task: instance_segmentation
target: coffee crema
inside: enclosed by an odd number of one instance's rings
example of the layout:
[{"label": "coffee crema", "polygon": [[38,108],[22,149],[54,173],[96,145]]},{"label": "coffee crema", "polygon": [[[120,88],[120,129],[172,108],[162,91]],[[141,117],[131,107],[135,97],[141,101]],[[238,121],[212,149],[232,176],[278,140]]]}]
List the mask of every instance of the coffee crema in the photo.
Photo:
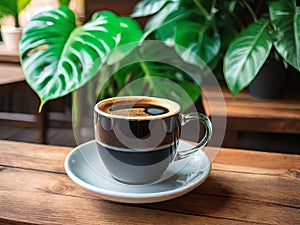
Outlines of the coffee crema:
[{"label": "coffee crema", "polygon": [[170,101],[163,100],[158,98],[146,97],[136,97],[132,98],[124,97],[118,97],[120,98],[115,98],[104,100],[104,102],[98,105],[98,110],[107,114],[114,116],[114,115],[124,117],[139,118],[150,117],[150,118],[159,116],[160,117],[170,116],[175,114],[180,111],[180,106]]},{"label": "coffee crema", "polygon": [[112,105],[114,106],[110,109],[110,113],[115,115],[132,116],[148,116],[161,115],[169,112],[169,110],[161,106],[146,104],[143,105],[139,104],[135,104],[133,105]]}]

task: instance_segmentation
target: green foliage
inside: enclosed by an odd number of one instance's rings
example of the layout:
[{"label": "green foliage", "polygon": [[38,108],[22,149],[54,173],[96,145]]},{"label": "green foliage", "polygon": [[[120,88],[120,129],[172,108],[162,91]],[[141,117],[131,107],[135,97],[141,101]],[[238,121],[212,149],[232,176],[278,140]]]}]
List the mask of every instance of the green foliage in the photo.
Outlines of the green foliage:
[{"label": "green foliage", "polygon": [[186,97],[189,97],[194,102],[198,99],[201,93],[199,86],[190,79],[188,74],[181,70],[175,67],[165,63],[148,61],[142,61],[124,67],[113,74],[113,80],[109,80],[98,96],[98,100],[117,95],[122,96],[130,95],[143,96],[149,96],[164,97],[178,102],[179,99],[185,99],[180,103],[182,110],[187,110],[190,106],[190,102],[186,101]]},{"label": "green foliage", "polygon": [[[28,83],[40,96],[42,104],[49,100],[63,96],[77,89],[87,83],[101,70],[110,69],[114,71],[112,79],[108,80],[104,73],[100,77],[100,84],[107,84],[100,94],[99,98],[109,97],[117,94],[122,88],[123,94],[142,94],[158,96],[168,92],[175,96],[180,94],[165,82],[164,78],[173,81],[186,91],[194,102],[199,98],[201,91],[198,85],[202,75],[198,73],[189,77],[186,72],[161,61],[154,62],[150,61],[137,62],[119,69],[120,62],[131,58],[134,51],[142,58],[145,51],[140,48],[146,39],[160,39],[165,45],[174,50],[176,55],[188,65],[200,68],[207,64],[218,76],[224,72],[224,77],[231,91],[234,96],[252,81],[274,48],[283,59],[300,71],[300,35],[300,10],[295,0],[273,0],[268,6],[265,1],[237,0],[141,0],[136,6],[131,16],[135,18],[148,16],[149,19],[143,32],[134,20],[128,17],[120,17],[109,11],[96,12],[90,21],[83,25],[76,27],[74,13],[65,6],[42,13],[32,18],[25,27],[20,48],[23,69]],[[128,83],[142,79],[138,86],[130,89],[123,89]],[[145,52],[153,51],[153,57],[165,57],[162,51],[158,52],[150,48]],[[61,5],[66,5],[68,1],[60,1]],[[124,45],[126,48],[117,48]]]},{"label": "green foliage", "polygon": [[[131,57],[130,53],[134,50],[136,55],[143,57],[143,51],[141,47],[137,48],[138,44],[148,35],[141,36],[144,34],[138,24],[132,19],[128,17],[118,16],[109,11],[101,12],[97,12],[93,15],[92,19],[82,26],[76,27],[74,13],[68,8],[63,6],[58,8],[43,12],[33,17],[25,26],[21,42],[20,49],[22,65],[27,81],[32,88],[39,96],[41,100],[41,106],[49,100],[61,97],[78,89],[92,79],[101,69],[101,75],[98,81],[100,86],[107,83],[98,97],[101,98],[115,96],[125,86],[131,82],[143,78],[144,79],[137,88],[132,89],[128,89],[123,93],[157,96],[168,93],[173,96],[177,96],[181,94],[172,87],[167,85],[166,78],[172,81],[188,93],[191,99],[195,101],[199,98],[201,91],[198,85],[194,80],[199,80],[199,73],[195,79],[189,79],[187,74],[172,66],[161,63],[147,62],[140,62],[127,66],[127,69],[118,70],[118,66],[122,60],[126,60]],[[154,13],[163,7],[169,7],[165,12],[178,7],[171,1],[167,1],[163,4],[156,4],[155,1],[150,1],[151,13]],[[109,81],[105,75],[107,68],[117,71]],[[161,55],[161,52],[153,52],[151,57],[157,60],[157,55]],[[136,15],[144,15],[140,4],[139,11]],[[189,105],[184,103],[182,108],[186,109]],[[147,49],[146,52],[148,53],[156,49]],[[147,29],[152,30],[153,27],[149,25]],[[125,46],[125,48],[117,48],[120,46]],[[153,8],[151,4],[156,5]]]},{"label": "green foliage", "polygon": [[253,80],[269,56],[272,46],[274,46],[279,55],[288,63],[300,71],[300,7],[296,5],[296,0],[281,0],[279,1],[273,1],[268,5],[269,15],[267,11],[268,17],[259,19],[259,20],[252,23],[239,34],[238,37],[231,42],[224,59],[224,73],[227,84],[234,97]]},{"label": "green foliage", "polygon": [[100,69],[106,61],[111,52],[117,45],[126,41],[138,41],[142,33],[137,25],[131,26],[135,22],[128,18],[123,19],[108,11],[99,12],[95,13],[90,21],[82,26],[76,27],[74,14],[66,5],[61,7],[44,12],[32,18],[25,26],[20,46],[20,51],[22,62],[22,67],[26,76],[26,80],[30,85],[38,94],[41,100],[41,107],[47,100],[58,98],[67,94],[79,88],[89,81]]},{"label": "green foliage", "polygon": [[300,7],[296,5],[296,0],[292,1],[284,1],[274,2],[270,4],[269,8],[271,21],[274,27],[273,37],[274,39],[273,43],[277,51],[284,59],[286,61],[293,66],[298,70],[300,70]]},{"label": "green foliage", "polygon": [[[151,12],[152,17],[148,21],[145,27],[144,39],[148,37],[153,38],[150,34],[154,33],[154,37],[163,40],[168,46],[173,46],[185,62],[200,66],[204,63],[210,63],[219,54],[221,47],[221,39],[214,16],[215,2],[205,1],[186,1],[182,0],[164,1],[157,1],[141,0],[132,15],[135,16],[146,16],[147,12],[144,7],[144,14],[140,7],[147,4],[147,8],[156,9]],[[157,2],[161,3],[159,6]]]},{"label": "green foliage", "polygon": [[152,15],[156,13],[166,5],[166,3],[171,2],[170,0],[159,0],[161,1],[153,0],[145,0],[137,3],[137,4],[135,7],[133,14],[131,15],[133,18],[136,17],[140,17]]},{"label": "green foliage", "polygon": [[300,70],[300,42],[299,38],[300,32],[300,10],[296,0],[275,0],[270,2],[261,0],[257,1],[245,0],[240,1],[236,0],[192,0],[155,1],[141,0],[132,15],[136,16],[148,16],[146,9],[151,9],[151,16],[147,24],[143,37],[154,38],[162,40],[169,46],[173,46],[184,61],[195,65],[208,64],[218,77],[224,76],[229,88],[234,96],[254,79],[259,70],[270,55],[272,45],[283,59],[298,70]]},{"label": "green foliage", "polygon": [[59,0],[59,5],[62,6],[68,6],[70,1],[71,0]]},{"label": "green foliage", "polygon": [[29,4],[31,0],[1,0],[0,5],[0,13],[11,15],[15,18],[15,26],[18,27],[19,25],[19,21],[18,17],[20,12]]},{"label": "green foliage", "polygon": [[233,96],[236,96],[238,92],[250,83],[254,78],[257,73],[264,63],[268,56],[271,50],[272,44],[272,40],[267,30],[269,24],[268,20],[262,18],[256,22],[250,25],[237,36],[230,44],[226,53],[224,60],[224,65],[225,77],[229,88],[233,94]]}]

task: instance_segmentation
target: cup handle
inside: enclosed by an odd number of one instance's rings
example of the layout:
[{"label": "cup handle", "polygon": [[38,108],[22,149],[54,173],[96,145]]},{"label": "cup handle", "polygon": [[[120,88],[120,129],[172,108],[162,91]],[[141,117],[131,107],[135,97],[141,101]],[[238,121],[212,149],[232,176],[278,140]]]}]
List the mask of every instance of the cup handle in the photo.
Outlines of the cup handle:
[{"label": "cup handle", "polygon": [[208,117],[200,113],[189,113],[187,114],[181,114],[180,123],[181,121],[181,126],[182,126],[193,120],[198,120],[202,122],[205,126],[206,132],[205,130],[205,134],[201,141],[194,147],[190,149],[185,150],[177,151],[175,157],[174,156],[174,161],[175,161],[186,158],[195,152],[199,150],[206,145],[209,140],[210,140],[212,133],[212,126],[211,122]]}]

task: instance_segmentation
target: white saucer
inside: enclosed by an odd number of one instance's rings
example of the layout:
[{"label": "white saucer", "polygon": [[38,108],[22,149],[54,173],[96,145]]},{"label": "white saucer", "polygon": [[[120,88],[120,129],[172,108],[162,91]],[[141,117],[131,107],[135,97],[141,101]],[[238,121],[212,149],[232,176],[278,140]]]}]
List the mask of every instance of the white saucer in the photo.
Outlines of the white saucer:
[{"label": "white saucer", "polygon": [[[203,183],[209,175],[211,168],[211,163],[209,158],[202,150],[198,151],[186,159],[173,162],[159,181],[152,184],[144,185],[130,185],[119,182],[112,178],[104,166],[102,161],[99,155],[95,141],[89,141],[73,149],[67,156],[65,160],[65,169],[69,177],[77,184],[85,189],[97,193],[101,198],[117,202],[130,203],[150,203],[163,201],[175,198],[187,193]],[[187,149],[193,147],[192,145],[184,141],[180,141],[178,149]]]}]

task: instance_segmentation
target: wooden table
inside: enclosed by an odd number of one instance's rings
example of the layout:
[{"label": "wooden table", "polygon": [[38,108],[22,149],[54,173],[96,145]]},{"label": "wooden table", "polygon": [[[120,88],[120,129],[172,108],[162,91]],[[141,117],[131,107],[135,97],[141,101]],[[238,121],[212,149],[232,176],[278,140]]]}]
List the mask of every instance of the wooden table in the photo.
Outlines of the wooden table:
[{"label": "wooden table", "polygon": [[[300,155],[293,155],[259,152],[222,148],[213,162],[211,175],[205,183],[191,192],[181,197],[160,203],[135,205],[114,203],[102,199],[96,195],[85,190],[73,183],[66,174],[63,166],[66,155],[70,152],[70,148],[12,142],[0,141],[0,224],[143,224],[251,224],[255,223],[262,224],[300,224]],[[209,148],[210,152],[217,151],[217,149]]]},{"label": "wooden table", "polygon": [[[248,94],[248,90],[244,90],[238,94],[237,98],[233,99],[231,94],[225,84],[222,84],[221,87],[224,98],[213,88],[207,90],[202,96],[202,101],[205,112],[210,118],[212,114],[217,121],[219,117],[224,117],[224,112],[223,105],[221,101],[225,101],[227,122],[225,138],[224,139],[223,146],[230,147],[237,147],[238,136],[238,132],[242,131],[261,132],[297,134],[300,134],[300,102],[299,85],[294,88],[289,89],[281,99],[266,100],[255,98]],[[219,127],[214,126],[216,133]],[[209,100],[208,102],[207,96],[209,96]]]}]

